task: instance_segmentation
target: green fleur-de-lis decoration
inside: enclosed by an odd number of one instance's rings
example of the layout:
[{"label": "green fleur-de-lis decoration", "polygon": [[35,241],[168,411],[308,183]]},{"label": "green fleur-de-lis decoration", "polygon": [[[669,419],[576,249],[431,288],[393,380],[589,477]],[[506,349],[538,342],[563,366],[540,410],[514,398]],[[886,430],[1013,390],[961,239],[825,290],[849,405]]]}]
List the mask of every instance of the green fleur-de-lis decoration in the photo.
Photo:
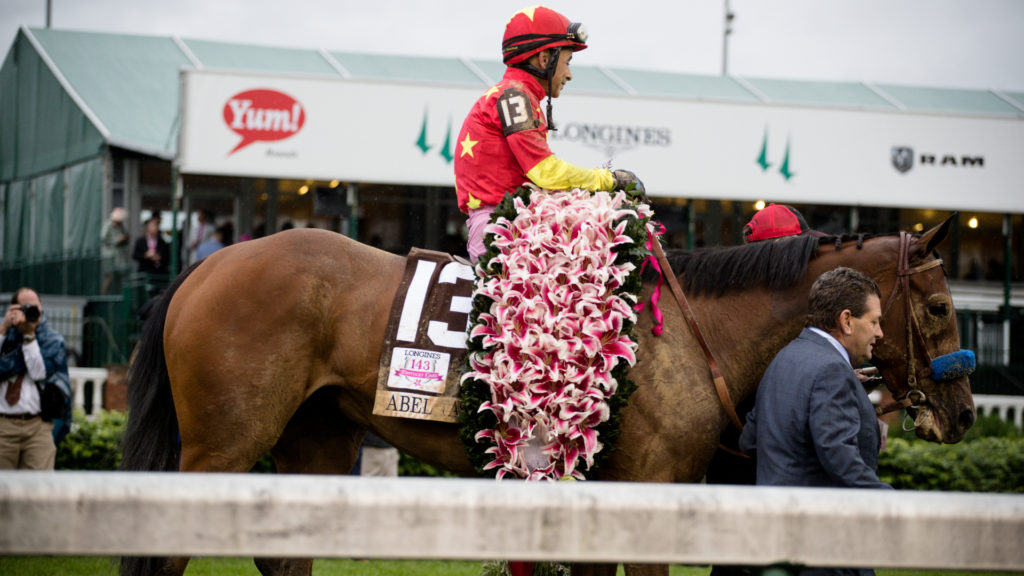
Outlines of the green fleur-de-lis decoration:
[{"label": "green fleur-de-lis decoration", "polygon": [[765,128],[763,138],[761,150],[757,162],[761,167],[764,172],[772,165],[767,161],[767,154],[768,132],[767,128]]},{"label": "green fleur-de-lis decoration", "polygon": [[789,165],[790,163],[790,144],[788,136],[786,146],[783,162],[781,166],[779,172],[787,181],[795,175],[790,169]]},{"label": "green fleur-de-lis decoration", "polygon": [[417,147],[425,154],[430,150],[431,146],[427,143],[428,111],[425,107],[419,138],[416,143]]}]

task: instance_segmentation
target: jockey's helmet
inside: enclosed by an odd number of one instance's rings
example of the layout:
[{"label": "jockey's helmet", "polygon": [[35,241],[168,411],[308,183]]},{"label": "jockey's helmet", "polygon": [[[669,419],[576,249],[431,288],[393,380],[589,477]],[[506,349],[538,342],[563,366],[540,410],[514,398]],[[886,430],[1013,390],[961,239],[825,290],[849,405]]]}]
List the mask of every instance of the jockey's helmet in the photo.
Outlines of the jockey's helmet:
[{"label": "jockey's helmet", "polygon": [[569,47],[574,51],[585,49],[588,35],[582,24],[570,22],[567,18],[558,12],[542,6],[534,6],[518,11],[506,24],[502,45],[503,62],[507,65],[521,64],[534,55],[544,50],[554,48]]}]

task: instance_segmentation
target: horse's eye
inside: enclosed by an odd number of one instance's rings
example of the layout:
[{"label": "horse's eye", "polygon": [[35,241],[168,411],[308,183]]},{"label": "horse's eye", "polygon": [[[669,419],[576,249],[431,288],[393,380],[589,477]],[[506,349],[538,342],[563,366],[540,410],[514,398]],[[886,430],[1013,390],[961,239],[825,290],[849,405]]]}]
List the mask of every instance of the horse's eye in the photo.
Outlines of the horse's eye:
[{"label": "horse's eye", "polygon": [[943,302],[944,303],[931,303],[928,308],[929,314],[935,317],[943,318],[949,315],[949,308],[948,304]]}]

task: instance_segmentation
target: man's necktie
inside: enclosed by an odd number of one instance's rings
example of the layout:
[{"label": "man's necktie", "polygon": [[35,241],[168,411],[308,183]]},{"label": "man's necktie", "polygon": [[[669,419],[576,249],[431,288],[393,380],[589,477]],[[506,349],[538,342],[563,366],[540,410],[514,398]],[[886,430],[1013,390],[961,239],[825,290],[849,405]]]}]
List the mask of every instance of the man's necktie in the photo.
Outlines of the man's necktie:
[{"label": "man's necktie", "polygon": [[8,383],[8,387],[5,394],[5,399],[9,406],[13,406],[17,404],[20,399],[22,383],[24,378],[24,373],[18,375],[14,381]]}]

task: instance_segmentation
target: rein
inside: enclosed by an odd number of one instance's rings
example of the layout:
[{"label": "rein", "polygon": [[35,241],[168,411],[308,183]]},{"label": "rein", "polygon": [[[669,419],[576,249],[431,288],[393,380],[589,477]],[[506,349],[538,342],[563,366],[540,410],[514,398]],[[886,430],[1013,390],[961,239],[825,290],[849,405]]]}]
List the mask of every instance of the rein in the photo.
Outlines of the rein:
[{"label": "rein", "polygon": [[662,274],[666,277],[671,290],[687,322],[701,347],[709,366],[720,402],[732,422],[738,429],[743,430],[743,425],[736,411],[724,379],[713,353],[710,349],[684,294],[658,240],[654,239],[652,243],[652,248],[661,267]]},{"label": "rein", "polygon": [[907,354],[907,378],[908,390],[899,398],[895,398],[895,401],[875,409],[878,416],[913,406],[919,406],[927,403],[927,397],[918,387],[918,375],[914,370],[914,338],[916,337],[928,361],[920,373],[920,377],[929,377],[932,373],[931,367],[933,359],[929,352],[912,306],[909,280],[911,275],[931,269],[941,265],[943,259],[936,259],[913,268],[909,267],[909,249],[912,239],[911,234],[901,231],[897,272],[893,290],[883,312],[883,319],[895,301],[897,293],[902,290],[906,314]]}]

